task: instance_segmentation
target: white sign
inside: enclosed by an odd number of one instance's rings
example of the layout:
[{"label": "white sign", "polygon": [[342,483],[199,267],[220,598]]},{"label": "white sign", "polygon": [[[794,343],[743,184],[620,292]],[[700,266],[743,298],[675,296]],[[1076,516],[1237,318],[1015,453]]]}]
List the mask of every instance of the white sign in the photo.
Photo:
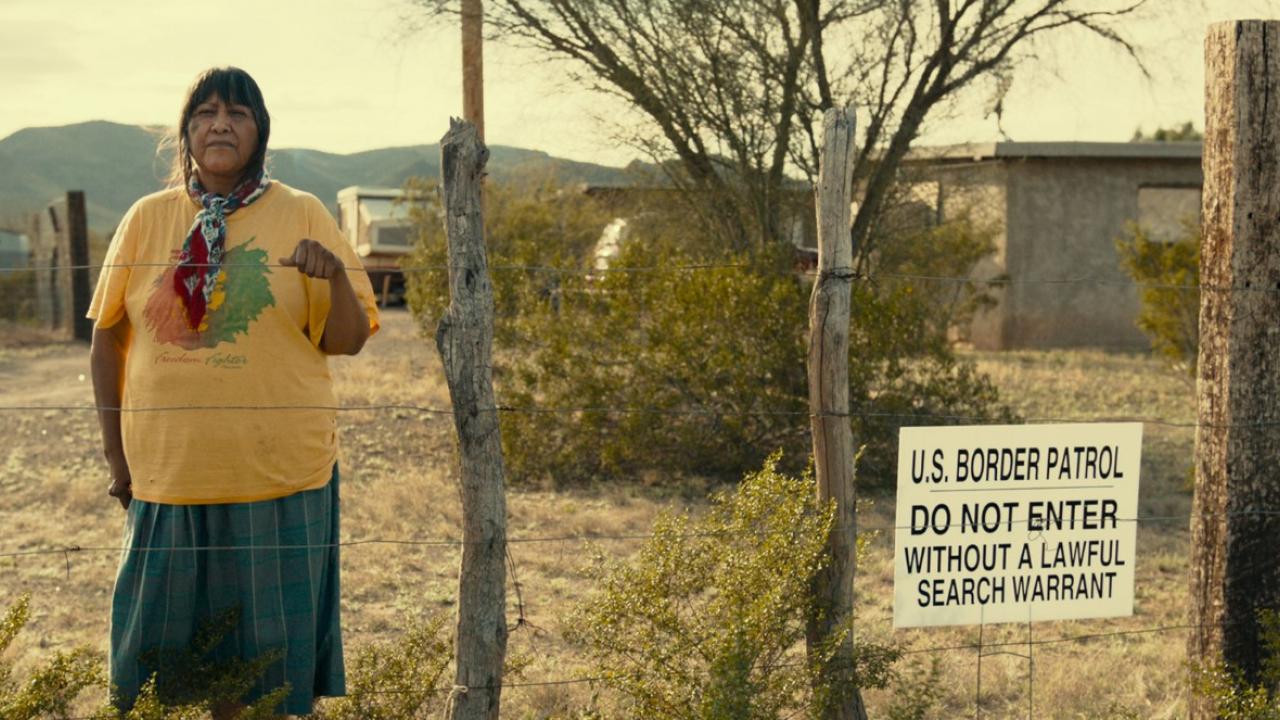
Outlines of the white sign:
[{"label": "white sign", "polygon": [[895,542],[894,627],[905,627],[1075,619],[1132,615],[1136,553],[1136,525],[1142,430],[1141,423],[912,427],[900,430]]}]

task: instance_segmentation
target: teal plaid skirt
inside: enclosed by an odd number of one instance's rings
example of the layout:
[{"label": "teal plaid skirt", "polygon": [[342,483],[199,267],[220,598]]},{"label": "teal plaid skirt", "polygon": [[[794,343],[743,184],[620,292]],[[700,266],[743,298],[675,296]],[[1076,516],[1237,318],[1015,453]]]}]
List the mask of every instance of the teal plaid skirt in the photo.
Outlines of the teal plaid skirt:
[{"label": "teal plaid skirt", "polygon": [[[339,611],[339,516],[338,470],[335,464],[331,482],[324,487],[269,501],[205,505],[171,505],[134,500],[128,509],[122,555],[112,601],[110,670],[114,702],[124,712],[133,705],[141,687],[155,672],[161,693],[189,682],[182,677],[165,679],[165,672],[177,672],[174,657],[197,659],[184,670],[207,675],[210,668],[272,657],[241,702],[249,703],[288,683],[291,691],[278,713],[310,714],[314,698],[346,693]],[[210,629],[221,627],[222,638],[206,639]]]}]

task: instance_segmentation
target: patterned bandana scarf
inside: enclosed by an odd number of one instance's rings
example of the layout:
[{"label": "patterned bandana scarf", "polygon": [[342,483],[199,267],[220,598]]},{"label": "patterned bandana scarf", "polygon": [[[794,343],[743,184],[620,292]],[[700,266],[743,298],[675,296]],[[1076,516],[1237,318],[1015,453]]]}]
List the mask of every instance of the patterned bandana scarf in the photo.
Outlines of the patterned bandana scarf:
[{"label": "patterned bandana scarf", "polygon": [[190,329],[200,331],[222,272],[221,266],[226,244],[226,216],[238,209],[250,204],[263,195],[271,181],[265,169],[260,175],[243,182],[228,195],[224,196],[206,191],[193,174],[188,185],[188,194],[202,206],[184,241],[174,279],[175,290],[182,299]]}]

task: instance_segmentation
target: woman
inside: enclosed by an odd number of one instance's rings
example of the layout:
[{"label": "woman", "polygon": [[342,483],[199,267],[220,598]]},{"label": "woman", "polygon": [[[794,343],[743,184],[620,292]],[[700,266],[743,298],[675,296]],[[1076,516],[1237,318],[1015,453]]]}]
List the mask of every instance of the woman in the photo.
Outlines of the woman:
[{"label": "woman", "polygon": [[[114,235],[89,313],[96,321],[91,354],[92,375],[111,482],[108,492],[126,508],[125,546],[113,596],[111,623],[111,676],[118,708],[127,709],[168,652],[188,648],[199,629],[231,612],[240,618],[214,653],[220,660],[275,657],[243,703],[288,683],[290,690],[281,712],[309,714],[315,697],[345,693],[338,597],[338,478],[335,403],[326,356],[357,353],[379,325],[369,280],[327,211],[316,198],[269,179],[264,164],[271,123],[259,87],[243,69],[213,68],[199,76],[187,94],[178,127],[172,188],[144,197],[129,210]],[[233,718],[237,708],[228,705],[215,714]]]}]

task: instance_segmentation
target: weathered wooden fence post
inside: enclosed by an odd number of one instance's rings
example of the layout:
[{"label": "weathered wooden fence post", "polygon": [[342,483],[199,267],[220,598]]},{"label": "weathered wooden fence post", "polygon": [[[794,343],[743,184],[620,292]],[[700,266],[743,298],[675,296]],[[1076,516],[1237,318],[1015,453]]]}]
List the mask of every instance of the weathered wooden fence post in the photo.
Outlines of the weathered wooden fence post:
[{"label": "weathered wooden fence post", "polygon": [[69,264],[71,268],[71,311],[72,337],[77,340],[90,341],[92,337],[93,323],[86,315],[90,305],[92,289],[90,283],[89,255],[87,218],[84,191],[73,191],[66,193],[69,251]]},{"label": "weathered wooden fence post", "polygon": [[69,249],[67,238],[66,201],[65,196],[52,202],[32,218],[32,238],[35,264],[42,268],[37,275],[37,314],[42,327],[52,330],[69,330],[71,326],[71,312],[69,300],[70,284],[67,270]]},{"label": "weathered wooden fence post", "polygon": [[[1280,292],[1280,22],[1240,21],[1211,25],[1206,42],[1206,123],[1203,160],[1204,176],[1196,477],[1191,546],[1192,631],[1188,652],[1193,661],[1209,664],[1222,660],[1243,671],[1247,679],[1257,682],[1263,658],[1256,613],[1261,608],[1280,609],[1280,482],[1274,472],[1280,460]],[[1216,710],[1207,699],[1197,697],[1192,704],[1192,718],[1215,718]]]},{"label": "weathered wooden fence post", "polygon": [[36,268],[32,288],[34,294],[33,313],[37,325],[42,328],[51,328],[53,323],[51,279],[53,273],[50,269],[53,265],[51,254],[42,243],[41,226],[42,213],[33,213],[28,216],[27,233],[30,240],[32,267]]},{"label": "weathered wooden fence post", "polygon": [[450,304],[439,324],[436,339],[452,401],[459,446],[463,517],[463,546],[459,586],[455,684],[450,696],[449,720],[490,720],[498,717],[503,665],[507,641],[505,581],[506,525],[504,470],[491,370],[494,300],[486,259],[480,189],[488,151],[471,123],[451,118],[451,126],[441,142],[441,166],[448,248]]},{"label": "weathered wooden fence post", "polygon": [[858,688],[853,685],[854,648],[852,635],[853,587],[856,564],[856,522],[854,476],[854,442],[849,414],[848,358],[851,293],[853,276],[850,231],[853,188],[854,116],[852,108],[827,110],[824,116],[823,141],[816,201],[818,253],[818,273],[811,297],[809,319],[808,381],[818,499],[822,502],[836,501],[836,519],[829,541],[829,562],[815,580],[814,591],[820,613],[810,620],[806,634],[808,652],[812,659],[839,633],[849,631],[823,669],[822,678],[837,683],[831,705],[825,709],[824,717],[834,720],[866,720],[866,711]]}]

